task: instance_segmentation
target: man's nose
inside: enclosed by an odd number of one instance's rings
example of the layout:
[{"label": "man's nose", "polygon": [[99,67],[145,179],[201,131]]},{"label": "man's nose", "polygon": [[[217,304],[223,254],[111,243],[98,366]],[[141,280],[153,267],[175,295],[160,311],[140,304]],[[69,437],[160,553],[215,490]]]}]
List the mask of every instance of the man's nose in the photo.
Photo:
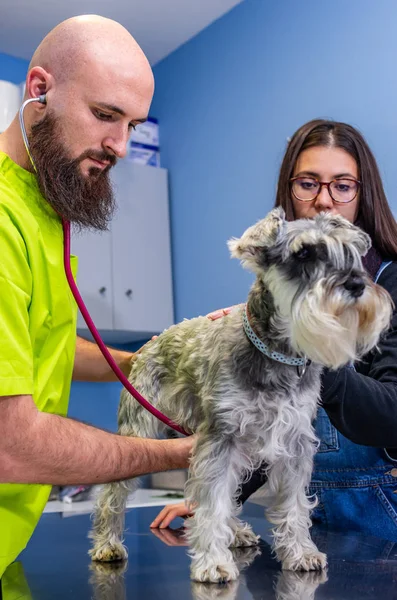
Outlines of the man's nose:
[{"label": "man's nose", "polygon": [[127,146],[129,138],[129,133],[128,128],[127,130],[123,130],[106,138],[103,144],[106,151],[110,152],[119,158],[124,158],[127,153]]}]

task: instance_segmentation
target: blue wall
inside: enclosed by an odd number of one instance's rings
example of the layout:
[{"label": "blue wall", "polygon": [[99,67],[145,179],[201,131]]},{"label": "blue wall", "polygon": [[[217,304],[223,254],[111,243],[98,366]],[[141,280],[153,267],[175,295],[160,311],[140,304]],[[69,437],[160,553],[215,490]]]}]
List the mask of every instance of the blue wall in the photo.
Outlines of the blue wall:
[{"label": "blue wall", "polygon": [[335,0],[331,2],[284,0],[246,0],[155,67],[156,90],[152,112],[159,118],[162,165],[170,169],[170,176],[176,315],[179,320],[244,300],[251,279],[234,260],[230,260],[225,242],[230,236],[239,236],[245,228],[266,214],[274,202],[277,174],[288,137],[304,122],[317,117],[326,117],[349,122],[363,132],[378,159],[392,206],[397,209],[397,197],[393,180],[395,175],[397,118],[397,4],[392,0]]},{"label": "blue wall", "polygon": [[0,80],[10,81],[15,84],[19,84],[24,81],[26,76],[28,65],[28,61],[18,58],[2,53],[0,53]]}]

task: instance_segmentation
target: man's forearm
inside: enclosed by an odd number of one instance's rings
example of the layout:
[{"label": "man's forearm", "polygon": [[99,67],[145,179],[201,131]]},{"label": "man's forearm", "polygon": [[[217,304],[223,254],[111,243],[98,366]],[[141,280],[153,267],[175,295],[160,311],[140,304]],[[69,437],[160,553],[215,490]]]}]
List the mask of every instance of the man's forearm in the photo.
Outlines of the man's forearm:
[{"label": "man's forearm", "polygon": [[[77,337],[76,344],[76,349],[73,373],[73,380],[79,381],[104,382],[117,381],[117,378],[96,344],[79,337]],[[125,375],[128,377],[134,353],[113,349],[109,349],[110,353]]]},{"label": "man's forearm", "polygon": [[[22,420],[13,420],[20,424],[12,431],[3,424],[0,428],[1,441],[0,460],[0,481],[4,483],[34,483],[63,485],[78,484],[96,484],[126,479],[148,473],[187,467],[192,441],[187,438],[174,440],[156,440],[124,437],[101,430],[67,418],[32,410],[28,417],[24,411]],[[14,411],[18,412],[18,406],[14,404]],[[18,403],[20,398],[15,398],[14,402]]]}]

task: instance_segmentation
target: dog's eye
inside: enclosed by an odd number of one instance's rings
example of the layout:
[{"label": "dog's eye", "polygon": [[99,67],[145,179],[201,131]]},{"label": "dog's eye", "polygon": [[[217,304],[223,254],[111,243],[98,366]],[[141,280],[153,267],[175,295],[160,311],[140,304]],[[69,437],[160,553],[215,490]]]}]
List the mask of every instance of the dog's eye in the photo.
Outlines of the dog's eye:
[{"label": "dog's eye", "polygon": [[313,249],[305,246],[298,251],[294,253],[294,257],[301,261],[308,260],[312,258],[313,258]]}]

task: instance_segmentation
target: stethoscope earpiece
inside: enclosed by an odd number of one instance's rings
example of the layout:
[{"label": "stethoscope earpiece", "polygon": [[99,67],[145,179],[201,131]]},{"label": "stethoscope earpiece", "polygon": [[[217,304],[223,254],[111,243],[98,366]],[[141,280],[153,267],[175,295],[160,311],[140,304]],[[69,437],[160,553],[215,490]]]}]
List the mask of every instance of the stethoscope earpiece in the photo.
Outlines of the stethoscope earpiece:
[{"label": "stethoscope earpiece", "polygon": [[32,165],[36,172],[36,168],[33,159],[30,153],[28,140],[24,123],[23,116],[23,112],[26,106],[32,102],[39,102],[42,104],[46,104],[46,94],[43,94],[38,97],[27,99],[22,105],[19,110],[19,119],[21,131],[26,151]]}]

